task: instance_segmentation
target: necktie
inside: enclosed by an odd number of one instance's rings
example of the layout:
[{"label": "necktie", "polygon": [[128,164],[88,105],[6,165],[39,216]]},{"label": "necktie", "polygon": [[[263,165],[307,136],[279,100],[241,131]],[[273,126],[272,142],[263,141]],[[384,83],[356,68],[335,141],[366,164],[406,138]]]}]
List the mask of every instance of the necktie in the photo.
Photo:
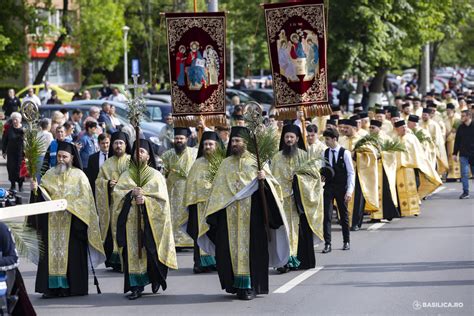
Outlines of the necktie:
[{"label": "necktie", "polygon": [[333,155],[332,160],[332,167],[334,168],[336,165],[336,151],[334,150],[332,150],[332,157]]},{"label": "necktie", "polygon": [[103,153],[104,157],[104,161],[107,160],[107,154],[105,153]]}]

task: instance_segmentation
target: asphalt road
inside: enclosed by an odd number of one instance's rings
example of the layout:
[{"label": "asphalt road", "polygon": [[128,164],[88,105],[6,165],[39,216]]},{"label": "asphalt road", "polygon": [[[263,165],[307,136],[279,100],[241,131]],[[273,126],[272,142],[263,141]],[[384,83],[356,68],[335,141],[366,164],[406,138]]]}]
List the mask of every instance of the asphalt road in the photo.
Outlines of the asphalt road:
[{"label": "asphalt road", "polygon": [[[23,259],[20,267],[31,299],[39,315],[162,315],[256,314],[347,315],[473,315],[474,281],[474,214],[474,200],[459,200],[460,183],[449,183],[423,203],[420,217],[404,218],[381,225],[364,224],[362,231],[351,233],[351,251],[341,251],[342,235],[338,226],[333,227],[333,253],[321,255],[322,244],[315,249],[318,269],[292,272],[282,275],[270,270],[270,294],[259,296],[252,301],[241,301],[221,290],[216,273],[196,275],[192,274],[192,252],[178,253],[179,270],[169,272],[167,291],[152,295],[150,287],[145,288],[149,293],[139,300],[129,301],[123,294],[123,278],[121,274],[108,271],[101,267],[97,268],[102,294],[97,295],[91,279],[88,296],[47,300],[41,299],[39,294],[34,293],[35,265]],[[5,187],[6,173],[5,166],[0,164],[0,184]]]}]

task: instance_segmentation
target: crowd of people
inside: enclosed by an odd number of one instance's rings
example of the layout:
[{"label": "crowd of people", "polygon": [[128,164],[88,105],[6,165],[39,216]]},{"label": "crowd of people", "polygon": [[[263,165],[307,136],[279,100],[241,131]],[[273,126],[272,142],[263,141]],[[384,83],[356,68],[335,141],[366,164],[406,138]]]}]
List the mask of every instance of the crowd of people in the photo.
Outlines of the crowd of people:
[{"label": "crowd of people", "polygon": [[[31,178],[31,189],[40,193],[32,196],[31,202],[62,198],[68,200],[68,210],[30,217],[27,222],[39,232],[46,251],[39,259],[35,290],[47,298],[88,294],[88,266],[96,267],[100,263],[124,275],[124,291],[131,301],[140,297],[149,283],[153,293],[167,288],[168,269],[178,269],[176,252],[186,248],[193,248],[194,273],[217,272],[223,290],[243,300],[252,300],[257,294],[268,294],[268,267],[275,267],[280,273],[316,267],[314,243],[324,242],[323,255],[332,252],[331,228],[334,211],[342,230],[344,251],[351,250],[350,235],[360,230],[366,222],[391,221],[395,217],[419,216],[421,202],[445,181],[462,181],[462,200],[469,197],[469,173],[474,173],[474,95],[459,95],[455,98],[448,92],[441,99],[430,93],[422,98],[409,95],[397,97],[393,106],[383,107],[377,104],[365,111],[360,104],[355,104],[353,113],[343,113],[339,107],[333,107],[331,116],[310,118],[300,111],[296,120],[279,120],[277,114],[270,112],[264,128],[280,139],[278,151],[267,164],[260,167],[247,147],[248,129],[245,118],[246,107],[236,106],[227,126],[211,127],[201,121],[202,134],[195,145],[190,141],[192,132],[189,128],[175,127],[171,116],[163,136],[170,148],[158,157],[147,140],[139,139],[132,144],[129,137],[113,122],[109,105],[105,102],[102,110],[90,109],[91,117],[83,119],[81,111],[75,109],[68,120],[41,120],[39,135],[45,143],[41,172]],[[3,150],[12,187],[21,189],[25,178],[20,175],[24,133],[19,112],[11,112],[3,134]]]}]

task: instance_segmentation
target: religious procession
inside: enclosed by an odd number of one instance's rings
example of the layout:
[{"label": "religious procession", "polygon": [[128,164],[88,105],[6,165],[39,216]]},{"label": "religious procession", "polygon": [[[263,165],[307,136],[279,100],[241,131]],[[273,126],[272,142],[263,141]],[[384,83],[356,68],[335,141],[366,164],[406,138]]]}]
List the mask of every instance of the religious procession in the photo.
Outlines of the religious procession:
[{"label": "religious procession", "polygon": [[[234,78],[234,43],[231,14],[218,10],[218,1],[208,1],[206,6],[195,0],[160,12],[158,17],[165,46],[167,83],[148,82],[145,58],[132,58],[130,75],[127,54],[128,26],[124,28],[124,85],[104,83],[77,90],[73,96],[52,81],[51,69],[46,69],[39,86],[28,85],[23,95],[10,87],[2,105],[2,157],[0,164],[0,315],[159,314],[289,314],[353,315],[414,314],[472,314],[472,250],[473,205],[468,191],[474,172],[474,75],[473,66],[452,68],[430,67],[430,43],[418,43],[418,69],[393,76],[390,68],[377,63],[364,80],[361,72],[363,55],[349,61],[332,47],[331,35],[341,29],[332,25],[332,10],[342,9],[328,1],[318,0],[268,2],[262,5],[252,4],[252,11],[260,10],[266,56],[269,75],[252,76],[250,63],[239,81]],[[40,68],[55,58],[62,44],[56,42]],[[62,17],[70,6],[81,8],[82,1],[64,1]],[[470,17],[474,21],[474,4],[466,4]],[[364,304],[375,297],[381,304]],[[229,2],[223,1],[223,9],[233,8]],[[341,74],[334,82],[333,69]],[[226,70],[230,64],[231,81]]]}]

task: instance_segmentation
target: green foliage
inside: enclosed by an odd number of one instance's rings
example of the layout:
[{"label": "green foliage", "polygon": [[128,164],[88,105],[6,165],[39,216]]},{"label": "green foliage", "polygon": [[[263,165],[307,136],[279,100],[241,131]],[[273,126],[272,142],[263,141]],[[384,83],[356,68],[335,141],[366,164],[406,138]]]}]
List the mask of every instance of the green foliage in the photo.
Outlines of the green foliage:
[{"label": "green foliage", "polygon": [[130,177],[135,184],[139,187],[141,188],[152,179],[153,175],[153,170],[146,162],[136,161],[136,159],[130,159],[129,170]]},{"label": "green foliage", "polygon": [[241,135],[245,142],[247,149],[255,159],[258,165],[262,168],[269,162],[278,151],[280,139],[273,129],[265,127],[263,117],[255,107],[256,103],[249,103],[248,110],[244,115],[244,119],[249,132]]},{"label": "green foliage", "polygon": [[423,130],[421,128],[416,131],[414,131],[414,135],[416,136],[420,143],[432,143],[432,142],[431,138],[427,136]]},{"label": "green foliage", "polygon": [[381,143],[380,149],[381,151],[390,152],[406,152],[406,148],[403,143],[402,143],[398,140],[392,140],[394,141],[389,140],[385,140],[387,141]]},{"label": "green foliage", "polygon": [[43,150],[45,145],[42,139],[38,135],[38,130],[32,128],[26,129],[25,136],[24,152],[25,156],[26,164],[30,177],[34,178],[37,173],[37,167],[40,162],[42,150]]},{"label": "green foliage", "polygon": [[79,24],[74,29],[73,35],[79,46],[79,54],[76,60],[83,69],[87,79],[94,71],[99,69],[112,71],[116,66],[123,55],[123,39],[122,28],[125,24],[124,13],[124,7],[121,1],[107,0],[78,0],[81,10]]},{"label": "green foliage", "polygon": [[303,159],[298,159],[294,172],[297,175],[305,175],[309,176],[313,178],[318,178],[320,177],[320,173],[317,167],[324,159],[325,158],[321,157],[319,158],[307,159],[301,160]]},{"label": "green foliage", "polygon": [[380,139],[378,135],[372,134],[367,134],[367,135],[361,138],[354,146],[354,151],[357,152],[361,152],[365,151],[364,148],[365,147],[369,145],[371,145],[378,149],[380,148]]},{"label": "green foliage", "polygon": [[212,183],[215,177],[222,162],[226,157],[226,148],[223,146],[218,145],[214,153],[207,158],[209,163],[208,168],[208,174],[206,178],[206,180]]},{"label": "green foliage", "polygon": [[30,25],[30,29],[34,28],[36,20],[36,15],[33,7],[23,0],[19,1],[15,0],[2,0],[0,7],[0,78],[8,76],[17,76],[20,71],[22,70],[23,64],[28,58],[26,46],[25,28]]},{"label": "green foliage", "polygon": [[6,221],[6,223],[10,229],[12,233],[19,256],[26,257],[30,260],[35,261],[39,259],[40,254],[44,252],[44,246],[37,234],[35,230],[31,228],[26,226],[22,223]]}]

